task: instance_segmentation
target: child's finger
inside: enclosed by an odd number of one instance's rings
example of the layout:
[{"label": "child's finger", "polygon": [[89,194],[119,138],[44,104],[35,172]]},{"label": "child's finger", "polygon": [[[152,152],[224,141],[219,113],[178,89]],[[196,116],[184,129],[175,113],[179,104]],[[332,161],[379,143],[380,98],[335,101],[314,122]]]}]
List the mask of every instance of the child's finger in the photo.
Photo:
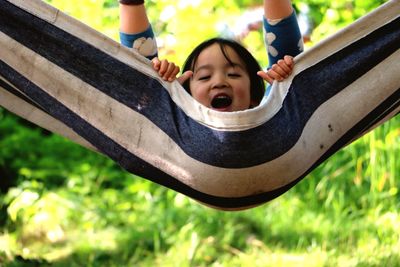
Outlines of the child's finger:
[{"label": "child's finger", "polygon": [[287,75],[286,71],[279,65],[278,64],[274,64],[268,72],[269,74],[270,72],[273,78],[278,79],[286,77]]},{"label": "child's finger", "polygon": [[292,68],[293,68],[294,62],[294,60],[292,56],[286,55],[283,60],[285,61],[286,65]]},{"label": "child's finger", "polygon": [[162,78],[164,76],[166,71],[168,70],[169,62],[166,60],[162,60],[160,64],[159,73],[159,74]]},{"label": "child's finger", "polygon": [[184,83],[193,76],[193,71],[187,71],[185,72],[177,79],[180,84],[183,85],[183,83]]},{"label": "child's finger", "polygon": [[286,77],[291,73],[291,66],[288,65],[286,61],[282,60],[279,60],[277,63],[279,67],[279,70],[276,70],[281,76]]},{"label": "child's finger", "polygon": [[154,70],[158,71],[160,67],[160,60],[156,57],[152,59],[153,67]]},{"label": "child's finger", "polygon": [[282,81],[287,75],[280,66],[276,65],[274,65],[273,68],[272,68],[267,71],[268,75],[274,79],[275,80]]},{"label": "child's finger", "polygon": [[257,71],[257,75],[258,75],[266,81],[271,84],[273,83],[274,79],[271,77],[270,77],[268,73],[263,71],[259,71],[258,73]]},{"label": "child's finger", "polygon": [[173,71],[168,79],[168,81],[172,81],[176,79],[177,74],[180,72],[180,68],[177,66],[176,65]]},{"label": "child's finger", "polygon": [[175,67],[176,67],[174,63],[168,63],[167,69],[166,70],[163,76],[164,80],[168,80],[171,76],[175,69]]}]

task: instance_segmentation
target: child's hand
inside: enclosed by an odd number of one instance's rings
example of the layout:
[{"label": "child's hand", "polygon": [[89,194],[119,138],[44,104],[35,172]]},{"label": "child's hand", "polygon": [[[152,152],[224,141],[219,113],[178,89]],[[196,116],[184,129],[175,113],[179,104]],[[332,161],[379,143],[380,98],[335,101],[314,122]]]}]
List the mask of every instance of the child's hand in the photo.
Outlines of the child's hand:
[{"label": "child's hand", "polygon": [[180,84],[182,85],[189,79],[193,76],[193,71],[189,71],[191,70],[187,71],[186,71],[177,79]]},{"label": "child's hand", "polygon": [[171,82],[175,80],[178,73],[179,73],[180,69],[180,68],[173,63],[168,61],[169,60],[161,60],[161,61],[156,57],[152,59],[152,61],[154,70],[157,71],[160,76],[163,80]]},{"label": "child's hand", "polygon": [[281,81],[288,77],[292,72],[294,66],[294,62],[293,57],[287,55],[284,57],[285,58],[280,60],[275,64],[268,70],[264,72],[265,71],[259,71],[257,74],[261,77],[266,81],[271,84],[276,80]]}]

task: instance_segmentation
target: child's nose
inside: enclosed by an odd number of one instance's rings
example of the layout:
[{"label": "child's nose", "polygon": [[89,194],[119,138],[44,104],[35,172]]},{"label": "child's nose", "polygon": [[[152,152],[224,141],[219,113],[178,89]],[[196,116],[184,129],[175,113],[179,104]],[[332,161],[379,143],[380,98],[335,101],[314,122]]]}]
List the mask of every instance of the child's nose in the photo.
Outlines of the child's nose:
[{"label": "child's nose", "polygon": [[226,79],[224,75],[216,75],[215,78],[213,86],[215,88],[223,88],[228,86],[227,80]]}]

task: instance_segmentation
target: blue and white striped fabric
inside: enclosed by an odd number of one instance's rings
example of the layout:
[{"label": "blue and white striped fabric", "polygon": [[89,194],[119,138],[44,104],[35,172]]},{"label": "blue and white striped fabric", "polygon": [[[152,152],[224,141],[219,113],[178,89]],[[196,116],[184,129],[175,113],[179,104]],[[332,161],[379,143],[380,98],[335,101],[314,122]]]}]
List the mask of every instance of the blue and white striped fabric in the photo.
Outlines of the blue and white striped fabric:
[{"label": "blue and white striped fabric", "polygon": [[392,0],[360,20],[296,58],[295,73],[284,82],[274,84],[272,90],[259,107],[250,110],[231,113],[222,113],[208,109],[195,101],[177,83],[165,83],[151,68],[148,60],[142,57],[39,0],[0,0],[0,105],[22,117],[108,156],[133,173],[182,193],[207,205],[222,209],[240,209],[255,206],[275,198],[290,189],[318,165],[344,146],[398,113],[400,109],[400,0]]}]

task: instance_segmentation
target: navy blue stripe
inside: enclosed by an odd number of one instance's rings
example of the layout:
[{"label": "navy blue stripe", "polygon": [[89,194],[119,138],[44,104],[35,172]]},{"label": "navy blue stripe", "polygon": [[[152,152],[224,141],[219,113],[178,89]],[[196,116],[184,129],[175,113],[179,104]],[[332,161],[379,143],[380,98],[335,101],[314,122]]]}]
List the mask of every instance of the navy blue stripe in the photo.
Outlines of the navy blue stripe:
[{"label": "navy blue stripe", "polygon": [[[310,173],[317,167],[342,148],[351,142],[355,137],[365,134],[365,131],[395,110],[400,107],[400,87],[390,96],[366,116],[362,119],[340,138],[308,169],[306,173],[305,173],[296,180],[289,184],[276,190],[276,192],[268,192],[275,194],[277,198],[279,192],[284,193],[303,179],[307,175]],[[320,144],[321,150],[324,144]]]},{"label": "navy blue stripe", "polygon": [[[33,99],[40,99],[53,115],[54,118],[59,118],[81,136],[86,139],[96,141],[93,145],[97,147],[105,154],[117,162],[124,168],[132,173],[139,175],[152,181],[210,205],[223,208],[238,208],[251,206],[263,203],[273,199],[284,193],[296,184],[315,168],[330,156],[362,132],[369,123],[381,115],[385,116],[397,108],[400,104],[399,100],[400,96],[400,88],[396,92],[369,114],[340,139],[305,173],[293,182],[275,190],[255,195],[237,198],[231,198],[217,197],[197,191],[184,184],[135,156],[81,118],[27,79],[15,71],[1,60],[0,62],[0,72],[11,83],[20,90],[26,93],[29,92]],[[205,179],[213,179],[210,176]]]},{"label": "navy blue stripe", "polygon": [[20,90],[31,95],[33,99],[39,99],[53,116],[53,117],[62,121],[82,137],[88,140],[95,140],[92,144],[96,147],[103,153],[120,164],[123,168],[132,173],[141,176],[154,182],[198,200],[204,203],[218,207],[227,208],[236,208],[259,204],[271,199],[268,193],[256,196],[252,196],[240,198],[229,198],[217,197],[197,191],[184,184],[132,154],[123,147],[116,143],[76,114],[49,95],[40,88],[18,73],[2,61],[0,61],[0,71],[7,80]]},{"label": "navy blue stripe", "polygon": [[159,82],[129,67],[79,39],[17,8],[6,2],[0,9],[0,28],[5,33],[91,85],[145,116],[159,127],[185,151],[192,158],[211,165],[228,168],[243,168],[261,164],[273,160],[288,151],[298,140],[308,119],[320,105],[360,77],[396,50],[400,41],[400,24],[398,19],[386,25],[353,44],[306,70],[295,78],[281,110],[276,116],[262,126],[242,132],[224,132],[212,130],[190,119],[171,99]]},{"label": "navy blue stripe", "polygon": [[[219,144],[215,145],[218,141],[211,137],[214,133],[192,124],[190,128],[182,129],[182,132],[196,136],[198,142],[208,146],[198,147],[197,153],[207,155],[201,160],[213,165],[232,168],[248,167],[270,161],[285,153],[297,143],[305,125],[317,108],[344,89],[398,49],[400,41],[400,19],[397,20],[379,29],[357,42],[352,44],[299,74],[294,79],[280,111],[269,121],[256,128],[241,132],[229,133],[219,133],[218,137],[223,136]],[[320,127],[329,128],[330,121],[328,121]],[[197,152],[193,150],[188,155],[193,155]],[[216,154],[211,155],[208,149]]]},{"label": "navy blue stripe", "polygon": [[[367,132],[378,123],[382,120],[384,119],[400,106],[400,88],[394,95],[393,100],[396,102],[394,102],[392,107],[384,108],[387,106],[383,105],[379,106],[378,109],[380,109],[380,113],[377,112],[377,115],[374,117],[369,117],[369,119],[363,129],[364,130],[361,130],[359,134],[363,134]],[[400,112],[397,112],[392,118],[397,117],[400,113]],[[395,96],[397,92],[397,98],[396,100]]]},{"label": "navy blue stripe", "polygon": [[[375,124],[377,122],[388,115],[399,107],[400,107],[400,88],[383,102],[366,116],[359,121],[359,122],[340,138],[304,173],[291,182],[281,187],[271,191],[251,196],[240,198],[232,198],[230,201],[237,207],[248,207],[253,205],[270,201],[280,196],[289,190],[302,180],[317,167],[342,148],[354,139],[354,137],[363,134],[368,127],[367,125]],[[320,144],[322,150],[324,145],[325,144]],[[223,207],[229,207],[228,205]]]},{"label": "navy blue stripe", "polygon": [[123,147],[116,143],[90,124],[62,104],[26,78],[18,73],[0,59],[0,73],[14,86],[23,92],[28,93],[33,99],[38,100],[42,103],[53,117],[63,122],[70,127],[83,138],[89,141],[94,141],[93,145],[99,149],[103,153],[120,164],[123,168],[132,173],[141,176],[154,182],[169,188],[205,203],[218,207],[232,208],[235,207],[242,207],[240,199],[234,201],[230,198],[217,197],[197,191],[179,181],[132,154]]},{"label": "navy blue stripe", "polygon": [[10,93],[24,101],[38,109],[42,111],[43,112],[48,113],[38,105],[32,101],[23,94],[16,90],[7,83],[2,79],[0,77],[0,87],[1,87]]}]

